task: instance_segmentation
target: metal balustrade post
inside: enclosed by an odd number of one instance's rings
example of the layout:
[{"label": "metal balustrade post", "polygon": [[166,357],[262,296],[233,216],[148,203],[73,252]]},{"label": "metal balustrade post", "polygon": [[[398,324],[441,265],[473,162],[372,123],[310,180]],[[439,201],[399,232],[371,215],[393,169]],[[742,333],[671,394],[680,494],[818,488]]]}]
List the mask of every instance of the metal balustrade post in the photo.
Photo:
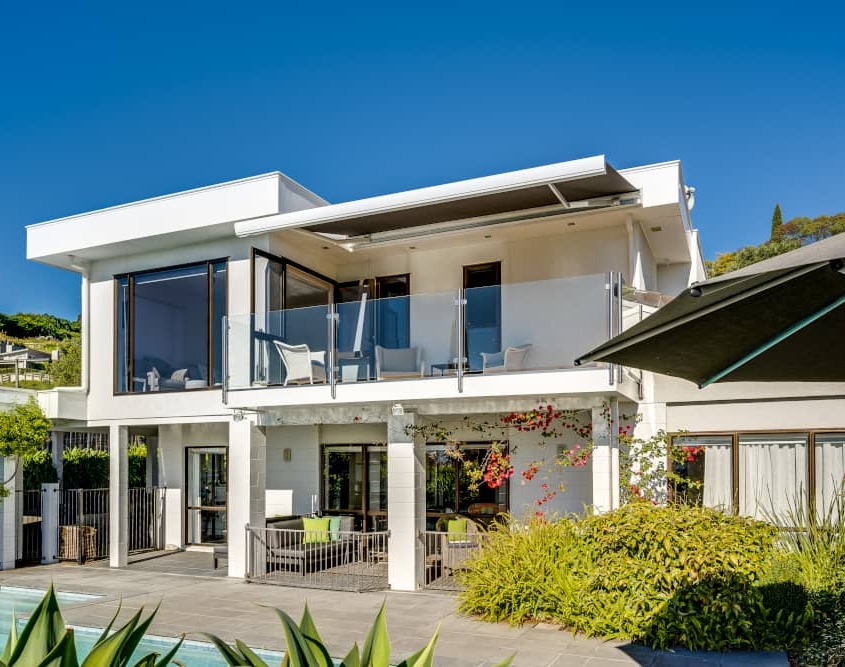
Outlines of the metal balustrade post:
[{"label": "metal balustrade post", "polygon": [[466,356],[465,345],[465,309],[466,303],[465,292],[463,288],[458,290],[458,296],[455,304],[457,308],[456,319],[456,324],[458,343],[458,354],[456,364],[456,373],[458,389],[459,394],[463,392],[464,370],[464,365]]},{"label": "metal balustrade post", "polygon": [[[624,281],[622,272],[617,272],[617,286],[616,290],[617,306],[617,325],[615,335],[621,334],[624,328],[624,306],[623,293]],[[621,364],[617,364],[617,380],[620,384],[623,382],[624,366]]]},{"label": "metal balustrade post", "polygon": [[[614,312],[613,303],[614,281],[614,272],[609,272],[606,276],[606,329],[607,339],[609,340],[613,337],[614,325]],[[608,372],[609,386],[614,384],[615,371],[613,363],[608,363]]]},{"label": "metal balustrade post", "polygon": [[[229,356],[228,352],[229,340],[229,329],[228,316],[222,317],[222,364],[223,366],[221,394],[222,403],[226,405],[228,401],[229,375]],[[249,328],[252,332],[252,327]]]},{"label": "metal balustrade post", "polygon": [[329,310],[326,316],[328,323],[328,364],[327,373],[330,385],[332,399],[336,399],[337,372],[338,374],[336,348],[337,318],[336,305],[333,303],[329,305]]}]

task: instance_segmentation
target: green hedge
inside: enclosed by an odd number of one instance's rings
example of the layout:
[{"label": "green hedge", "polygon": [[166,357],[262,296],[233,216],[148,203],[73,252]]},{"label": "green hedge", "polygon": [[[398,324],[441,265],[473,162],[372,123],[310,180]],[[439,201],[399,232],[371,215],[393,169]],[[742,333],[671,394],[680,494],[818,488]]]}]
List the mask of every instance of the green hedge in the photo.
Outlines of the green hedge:
[{"label": "green hedge", "polygon": [[460,596],[461,610],[489,620],[519,623],[532,619],[556,622],[576,631],[611,639],[632,639],[656,648],[683,647],[708,650],[745,649],[779,649],[804,645],[813,613],[803,587],[762,579],[778,556],[777,530],[765,523],[727,515],[714,510],[678,506],[656,507],[647,503],[633,503],[611,513],[548,523],[536,519],[526,526],[505,525],[492,528],[483,547],[460,576],[467,589]]},{"label": "green hedge", "polygon": [[[109,456],[107,451],[87,449],[73,447],[65,449],[63,455],[63,487],[67,489],[87,489],[108,487],[109,477]],[[57,481],[56,471],[52,464],[51,454],[46,450],[41,450],[23,459],[24,486],[28,489],[38,489],[42,483],[48,483]],[[147,450],[145,445],[131,445],[128,450],[129,470],[129,488],[145,487],[146,479],[146,462]]]}]

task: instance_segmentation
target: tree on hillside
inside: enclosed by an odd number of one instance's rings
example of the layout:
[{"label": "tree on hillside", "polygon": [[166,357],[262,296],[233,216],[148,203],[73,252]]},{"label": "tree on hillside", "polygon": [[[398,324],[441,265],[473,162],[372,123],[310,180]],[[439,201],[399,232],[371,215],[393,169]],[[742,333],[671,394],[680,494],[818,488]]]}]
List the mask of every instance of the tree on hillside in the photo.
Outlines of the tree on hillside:
[{"label": "tree on hillside", "polygon": [[772,218],[770,240],[774,240],[778,235],[779,230],[783,223],[782,215],[781,210],[779,203],[776,203],[773,214]]},{"label": "tree on hillside", "polygon": [[0,313],[0,330],[9,336],[20,338],[48,337],[59,339],[64,339],[74,334],[79,334],[81,330],[80,321],[71,321],[48,314],[23,313],[9,314],[10,315]]},{"label": "tree on hillside", "polygon": [[58,360],[50,364],[50,373],[52,378],[53,384],[57,386],[70,387],[80,386],[81,382],[81,343],[80,336],[76,335],[62,342],[59,347],[59,356]]},{"label": "tree on hillside", "polygon": [[[52,423],[44,414],[35,399],[31,397],[27,403],[16,405],[5,413],[0,414],[0,457],[19,457],[16,465],[21,465],[20,457],[31,455],[42,447],[48,439]],[[9,495],[9,491],[6,485],[13,479],[16,473],[16,469],[6,476],[0,490],[0,497],[5,497]]]},{"label": "tree on hillside", "polygon": [[827,216],[819,216],[815,218],[798,217],[779,225],[775,231],[774,221],[780,209],[776,206],[772,222],[773,237],[763,244],[741,248],[735,251],[718,255],[714,261],[706,263],[708,275],[712,277],[726,273],[815,242],[845,232],[845,212]]}]

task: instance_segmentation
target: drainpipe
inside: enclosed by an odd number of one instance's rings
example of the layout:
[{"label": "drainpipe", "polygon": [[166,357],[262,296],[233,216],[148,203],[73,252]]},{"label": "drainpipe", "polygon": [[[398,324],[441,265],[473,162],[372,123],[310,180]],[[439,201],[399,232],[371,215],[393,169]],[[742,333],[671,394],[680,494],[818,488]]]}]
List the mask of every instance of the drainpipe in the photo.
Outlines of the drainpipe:
[{"label": "drainpipe", "polygon": [[80,273],[82,278],[81,301],[81,315],[80,319],[81,329],[81,387],[86,397],[90,390],[89,374],[90,364],[90,290],[89,263],[78,262],[78,257],[70,256],[71,268]]}]

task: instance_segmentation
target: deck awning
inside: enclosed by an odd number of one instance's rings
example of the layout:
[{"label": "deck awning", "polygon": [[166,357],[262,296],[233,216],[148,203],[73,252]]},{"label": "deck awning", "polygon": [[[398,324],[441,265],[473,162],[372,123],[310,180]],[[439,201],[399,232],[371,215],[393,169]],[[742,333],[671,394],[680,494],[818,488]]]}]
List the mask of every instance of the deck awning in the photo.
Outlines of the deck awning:
[{"label": "deck awning", "polygon": [[654,314],[576,360],[576,365],[590,361],[612,362],[686,379],[704,387],[717,382],[755,381],[785,382],[793,381],[845,382],[845,347],[840,343],[845,325],[845,234],[828,239],[697,284],[683,292]]},{"label": "deck awning", "polygon": [[603,155],[474,179],[304,210],[277,216],[270,219],[244,221],[236,224],[236,233],[242,237],[287,228],[298,228],[343,239],[356,239],[400,232],[410,229],[470,220],[489,220],[491,224],[499,219],[528,214],[556,215],[598,208],[639,203],[639,194],[636,188],[607,163]]}]

